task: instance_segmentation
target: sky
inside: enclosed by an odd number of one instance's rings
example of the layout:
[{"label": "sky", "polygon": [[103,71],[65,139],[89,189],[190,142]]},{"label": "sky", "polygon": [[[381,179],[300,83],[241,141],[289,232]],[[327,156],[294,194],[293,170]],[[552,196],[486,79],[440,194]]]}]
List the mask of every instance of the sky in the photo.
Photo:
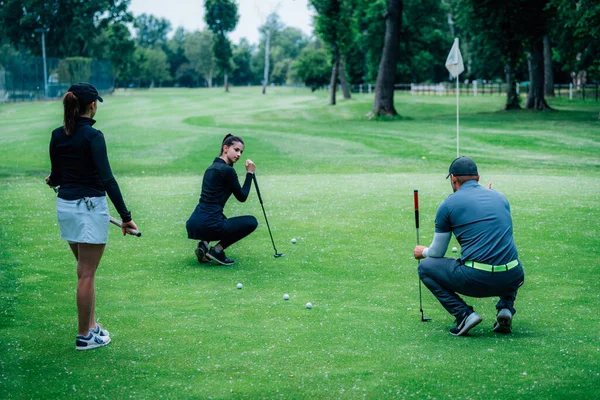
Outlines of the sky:
[{"label": "sky", "polygon": [[[246,37],[250,43],[258,44],[259,38],[258,27],[263,24],[268,14],[274,10],[278,13],[282,21],[286,26],[298,28],[308,35],[312,35],[312,12],[308,7],[308,0],[237,0],[239,19],[236,29],[229,34],[230,41],[237,44],[241,38]],[[171,35],[177,27],[182,26],[188,31],[203,30],[206,26],[204,19],[204,2],[200,0],[173,0],[169,1],[159,0],[131,0],[129,10],[136,16],[145,13],[169,20],[172,26]]]}]

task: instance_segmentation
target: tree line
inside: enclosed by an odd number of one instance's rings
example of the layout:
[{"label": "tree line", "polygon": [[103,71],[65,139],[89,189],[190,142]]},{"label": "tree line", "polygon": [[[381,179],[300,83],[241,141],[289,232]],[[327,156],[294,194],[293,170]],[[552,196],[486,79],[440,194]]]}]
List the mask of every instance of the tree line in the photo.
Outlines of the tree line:
[{"label": "tree line", "polygon": [[376,98],[373,114],[396,114],[393,105],[393,85],[402,82],[437,82],[449,80],[444,62],[454,37],[460,37],[466,68],[460,79],[502,81],[507,84],[506,109],[521,108],[520,99],[516,92],[516,82],[529,82],[526,108],[548,109],[545,97],[552,96],[553,82],[580,82],[600,80],[600,3],[596,0],[308,0],[309,6],[314,12],[314,34],[310,36],[295,28],[286,26],[274,10],[258,28],[260,37],[258,45],[243,39],[235,45],[227,37],[240,21],[236,0],[204,0],[206,30],[189,32],[180,27],[174,29],[168,20],[145,14],[134,17],[128,9],[131,0],[97,0],[93,2],[74,0],[43,1],[35,0],[2,0],[0,4],[0,62],[9,55],[17,53],[41,55],[40,32],[44,31],[47,57],[104,59],[112,61],[114,87],[182,86],[189,87],[243,85],[262,85],[265,94],[268,84],[302,83],[313,89],[329,85],[331,105],[336,103],[337,85],[341,86],[344,98],[351,97],[349,85],[375,83]]}]

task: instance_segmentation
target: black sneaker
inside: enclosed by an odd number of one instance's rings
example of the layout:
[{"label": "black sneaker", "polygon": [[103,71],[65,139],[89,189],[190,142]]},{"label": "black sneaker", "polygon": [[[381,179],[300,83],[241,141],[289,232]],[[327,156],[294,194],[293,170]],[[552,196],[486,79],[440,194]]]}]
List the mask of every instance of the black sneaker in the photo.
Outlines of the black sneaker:
[{"label": "black sneaker", "polygon": [[211,260],[213,260],[221,264],[222,265],[230,265],[234,264],[234,260],[226,257],[225,253],[224,251],[218,252],[213,248],[215,247],[211,247],[209,251],[206,253],[206,257]]},{"label": "black sneaker", "polygon": [[499,333],[506,334],[510,334],[512,330],[512,313],[507,309],[501,309],[498,313],[493,329],[494,332]]},{"label": "black sneaker", "polygon": [[473,312],[472,313],[464,317],[459,323],[457,319],[457,326],[451,329],[450,333],[455,336],[464,336],[468,335],[469,330],[479,324],[483,320],[477,313]]},{"label": "black sneaker", "polygon": [[195,250],[195,254],[197,258],[199,263],[207,263],[210,261],[206,258],[206,254],[208,251],[207,246],[205,245],[203,241],[200,241],[196,249]]}]

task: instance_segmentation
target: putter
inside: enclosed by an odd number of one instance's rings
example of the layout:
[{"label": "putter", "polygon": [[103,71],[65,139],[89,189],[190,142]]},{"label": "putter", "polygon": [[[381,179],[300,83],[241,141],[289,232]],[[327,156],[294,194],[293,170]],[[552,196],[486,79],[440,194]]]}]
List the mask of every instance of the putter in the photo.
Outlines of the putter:
[{"label": "putter", "polygon": [[270,228],[265,210],[256,177],[256,174],[253,174],[253,179],[259,200],[265,219],[271,240],[274,249],[275,255],[274,253],[274,258],[278,258],[284,256],[284,254],[280,253],[278,253],[276,248]]},{"label": "putter", "polygon": [[[140,231],[130,228],[126,228],[127,233],[129,233],[129,234],[137,237],[141,237],[142,233]],[[110,217],[110,223],[111,223],[121,228],[122,228],[122,222],[111,216]]]},{"label": "putter", "polygon": [[[420,245],[419,232],[419,221],[418,198],[418,190],[414,190],[414,203],[415,217],[416,229],[417,245]],[[427,322],[431,321],[431,318],[425,317],[424,312],[422,306],[422,287],[421,289],[422,283],[419,277],[419,301],[421,317],[421,322]],[[419,266],[420,264],[420,260],[417,260]]]}]

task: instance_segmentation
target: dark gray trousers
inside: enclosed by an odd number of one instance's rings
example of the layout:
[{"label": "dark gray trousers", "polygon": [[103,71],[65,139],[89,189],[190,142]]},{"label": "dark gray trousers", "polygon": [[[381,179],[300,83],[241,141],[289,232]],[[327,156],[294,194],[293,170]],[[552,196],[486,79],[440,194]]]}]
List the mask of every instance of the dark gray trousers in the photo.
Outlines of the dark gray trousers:
[{"label": "dark gray trousers", "polygon": [[458,260],[451,258],[425,258],[419,264],[418,273],[422,282],[433,294],[447,311],[459,320],[473,311],[472,307],[466,304],[458,294],[478,298],[499,296],[500,300],[496,305],[497,311],[505,308],[515,315],[514,303],[517,293],[517,289],[524,283],[524,273],[521,264],[508,271],[500,272],[487,272],[462,265]]}]

